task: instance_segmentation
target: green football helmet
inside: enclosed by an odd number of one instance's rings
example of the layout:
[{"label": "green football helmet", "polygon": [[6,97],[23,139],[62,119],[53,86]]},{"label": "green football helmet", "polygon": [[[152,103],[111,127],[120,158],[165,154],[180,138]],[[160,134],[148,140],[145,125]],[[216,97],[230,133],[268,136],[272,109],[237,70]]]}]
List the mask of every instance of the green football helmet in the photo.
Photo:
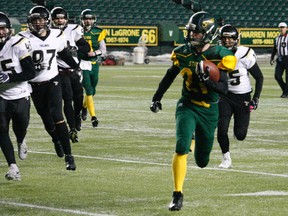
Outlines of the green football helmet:
[{"label": "green football helmet", "polygon": [[[86,9],[82,11],[80,17],[81,22],[81,26],[87,31],[87,30],[89,31],[95,24],[97,20],[97,18],[95,14],[94,15],[91,9]],[[90,19],[92,20],[91,24],[87,25],[84,21],[86,19]]]},{"label": "green football helmet", "polygon": [[[212,42],[215,38],[215,34],[217,29],[217,22],[213,16],[212,16],[208,13],[204,11],[199,11],[201,12],[194,13],[189,20],[187,25],[185,27],[188,31],[187,35],[186,40],[191,43],[192,46],[203,46],[208,43]],[[195,38],[193,37],[193,33],[200,33],[204,34],[202,38]]]}]

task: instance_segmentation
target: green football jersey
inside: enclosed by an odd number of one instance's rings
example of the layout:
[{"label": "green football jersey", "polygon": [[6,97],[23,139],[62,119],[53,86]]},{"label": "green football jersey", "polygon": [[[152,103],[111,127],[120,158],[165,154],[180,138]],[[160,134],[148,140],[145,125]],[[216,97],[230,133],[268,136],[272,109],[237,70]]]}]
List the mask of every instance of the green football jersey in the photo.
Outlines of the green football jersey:
[{"label": "green football jersey", "polygon": [[[105,39],[107,34],[106,35],[106,31],[98,27],[94,27],[88,32],[84,32],[84,38],[88,43],[90,46],[90,51],[93,51],[91,52],[98,50],[100,45],[100,41]],[[79,58],[84,60],[91,61],[97,61],[98,56],[93,57],[89,57],[86,55],[82,55],[84,54],[79,53]]]},{"label": "green football jersey", "polygon": [[[171,58],[174,64],[180,68],[180,73],[183,77],[183,81],[182,96],[190,100],[194,103],[201,102],[205,102],[210,103],[217,102],[219,97],[217,93],[211,89],[208,89],[203,82],[200,82],[198,77],[196,73],[196,67],[198,63],[203,60],[209,60],[213,62],[217,65],[222,69],[230,70],[234,69],[236,64],[233,52],[224,47],[220,46],[213,46],[209,47],[206,51],[199,53],[196,48],[185,44],[175,48],[172,54]],[[235,61],[230,66],[226,63],[223,69],[223,58],[227,56],[233,56],[232,61]]]}]

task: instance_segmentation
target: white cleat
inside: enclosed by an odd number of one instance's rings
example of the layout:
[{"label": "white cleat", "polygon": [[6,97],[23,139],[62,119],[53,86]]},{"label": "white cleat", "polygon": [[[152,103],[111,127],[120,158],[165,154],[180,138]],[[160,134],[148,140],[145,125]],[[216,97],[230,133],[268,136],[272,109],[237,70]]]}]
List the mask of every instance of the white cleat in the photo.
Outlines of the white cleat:
[{"label": "white cleat", "polygon": [[28,152],[28,148],[24,139],[22,143],[18,143],[17,146],[18,144],[18,155],[21,160],[22,160],[26,159]]},{"label": "white cleat", "polygon": [[227,152],[224,154],[223,153],[223,158],[221,164],[220,163],[219,168],[227,169],[232,167],[232,160],[230,156],[230,152],[229,151]]},{"label": "white cleat", "polygon": [[11,164],[8,172],[6,173],[5,178],[8,180],[21,180],[21,175],[17,165],[15,164]]}]

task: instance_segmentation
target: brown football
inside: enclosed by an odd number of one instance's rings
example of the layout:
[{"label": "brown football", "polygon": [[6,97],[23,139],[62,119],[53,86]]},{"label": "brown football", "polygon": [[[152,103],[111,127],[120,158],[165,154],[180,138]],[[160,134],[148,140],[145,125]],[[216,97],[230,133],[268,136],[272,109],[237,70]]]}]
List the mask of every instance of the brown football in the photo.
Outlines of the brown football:
[{"label": "brown football", "polygon": [[218,67],[212,62],[208,60],[204,60],[206,61],[203,61],[203,68],[206,69],[204,68],[209,67],[210,71],[209,69],[209,75],[210,73],[209,79],[214,81],[217,82],[220,80],[220,71]]}]

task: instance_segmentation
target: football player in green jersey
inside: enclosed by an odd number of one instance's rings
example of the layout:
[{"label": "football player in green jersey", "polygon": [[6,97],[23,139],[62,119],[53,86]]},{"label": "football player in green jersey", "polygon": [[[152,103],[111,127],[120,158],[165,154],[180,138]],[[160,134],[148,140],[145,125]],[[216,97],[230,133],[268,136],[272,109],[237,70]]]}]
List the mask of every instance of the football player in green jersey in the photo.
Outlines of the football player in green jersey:
[{"label": "football player in green jersey", "polygon": [[96,87],[98,82],[99,66],[99,57],[106,54],[107,50],[106,49],[105,36],[106,38],[106,31],[100,28],[95,26],[96,21],[96,17],[90,9],[86,9],[81,12],[81,24],[84,29],[84,39],[89,43],[90,47],[90,52],[87,53],[87,55],[83,55],[79,54],[79,58],[81,59],[80,66],[83,71],[83,81],[82,83],[85,90],[85,94],[83,106],[82,115],[83,120],[86,120],[85,112],[87,116],[87,108],[91,117],[91,122],[93,127],[97,127],[99,122],[96,117],[96,113],[94,105],[93,97],[96,92]]},{"label": "football player in green jersey", "polygon": [[[188,33],[186,43],[174,49],[171,57],[172,65],[162,79],[153,97],[150,108],[152,112],[157,112],[162,109],[161,99],[176,77],[180,73],[183,79],[182,95],[177,104],[176,111],[176,148],[172,163],[172,167],[174,182],[173,198],[169,206],[169,211],[177,211],[181,209],[183,204],[183,186],[187,169],[187,159],[190,148],[193,133],[195,133],[195,148],[193,152],[196,163],[199,167],[203,168],[208,165],[210,153],[213,147],[214,135],[218,120],[218,93],[226,94],[228,90],[227,77],[227,71],[232,71],[235,67],[236,63],[236,59],[232,51],[220,46],[211,46],[210,42],[213,40],[217,28],[217,24],[215,18],[206,12],[202,11],[193,14],[186,26]],[[220,70],[221,76],[218,82],[212,81],[209,77],[209,68],[203,68],[203,60],[209,60],[215,63]]]}]

